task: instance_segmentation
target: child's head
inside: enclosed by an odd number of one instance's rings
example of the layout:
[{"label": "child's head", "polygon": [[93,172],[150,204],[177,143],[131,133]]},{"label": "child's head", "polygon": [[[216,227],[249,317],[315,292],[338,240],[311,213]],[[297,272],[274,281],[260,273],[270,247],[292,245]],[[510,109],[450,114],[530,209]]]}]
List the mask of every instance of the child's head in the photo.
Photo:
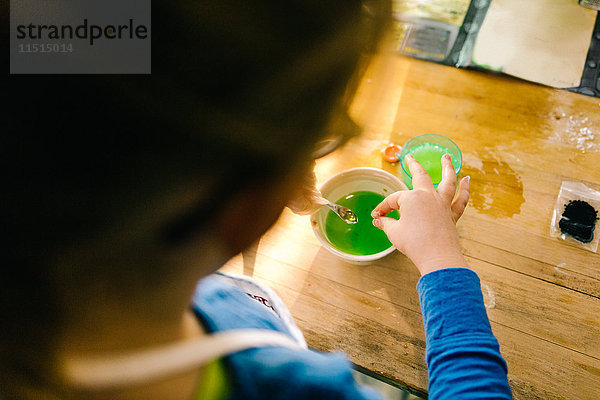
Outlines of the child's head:
[{"label": "child's head", "polygon": [[258,238],[277,218],[294,183],[304,171],[332,107],[340,97],[362,50],[360,36],[361,1],[342,1],[338,3],[315,1],[249,3],[225,0],[216,2],[192,1],[154,1],[152,5],[152,76],[11,76],[6,83],[11,104],[2,108],[5,124],[0,158],[3,162],[1,223],[9,239],[4,243],[0,298],[0,380],[44,385],[48,366],[53,364],[53,348],[63,332],[85,324],[90,331],[101,330],[103,322],[137,315],[162,321],[182,317],[172,312],[188,300],[196,280],[220,267],[221,263]]}]

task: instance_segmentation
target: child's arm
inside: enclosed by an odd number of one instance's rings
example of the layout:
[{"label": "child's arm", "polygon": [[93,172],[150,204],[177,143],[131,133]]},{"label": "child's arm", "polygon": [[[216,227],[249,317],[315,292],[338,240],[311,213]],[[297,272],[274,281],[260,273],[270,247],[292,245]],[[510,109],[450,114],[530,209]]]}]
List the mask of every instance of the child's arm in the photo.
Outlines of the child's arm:
[{"label": "child's arm", "polygon": [[433,400],[444,399],[511,399],[511,391],[507,381],[507,366],[500,353],[498,343],[492,332],[483,301],[479,279],[476,273],[466,268],[449,268],[432,272],[423,276],[417,286],[422,309],[426,336],[427,350],[426,357],[429,375],[429,398]]},{"label": "child's arm", "polygon": [[[423,275],[417,286],[423,313],[427,346],[427,360],[429,375],[429,394],[431,399],[511,399],[511,392],[507,380],[507,366],[500,353],[498,343],[493,335],[483,302],[479,279],[475,273],[467,268],[466,261],[463,257],[455,224],[462,214],[468,202],[470,187],[469,177],[462,179],[456,195],[456,174],[449,157],[445,155],[441,160],[443,171],[442,181],[436,190],[426,171],[413,157],[407,155],[406,162],[410,170],[414,189],[395,193],[389,196],[373,210],[374,225],[383,230],[395,247],[409,257]],[[400,220],[395,220],[384,216],[395,209],[400,211]]]}]

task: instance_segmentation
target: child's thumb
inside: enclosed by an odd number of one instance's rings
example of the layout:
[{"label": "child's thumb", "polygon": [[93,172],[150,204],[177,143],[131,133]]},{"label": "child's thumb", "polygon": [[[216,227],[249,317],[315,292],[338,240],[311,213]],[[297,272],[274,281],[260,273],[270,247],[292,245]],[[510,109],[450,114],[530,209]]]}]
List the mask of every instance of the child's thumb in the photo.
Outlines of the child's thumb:
[{"label": "child's thumb", "polygon": [[389,217],[380,217],[373,219],[373,225],[378,228],[384,231],[386,234],[393,223],[397,222],[397,220]]}]

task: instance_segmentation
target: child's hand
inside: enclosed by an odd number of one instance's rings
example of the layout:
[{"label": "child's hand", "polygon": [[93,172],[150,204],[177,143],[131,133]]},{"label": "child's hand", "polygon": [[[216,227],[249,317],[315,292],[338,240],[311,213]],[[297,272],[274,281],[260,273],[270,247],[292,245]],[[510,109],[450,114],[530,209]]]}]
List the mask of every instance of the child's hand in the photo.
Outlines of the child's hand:
[{"label": "child's hand", "polygon": [[[449,155],[445,154],[441,160],[443,170],[442,179],[436,191],[430,178],[426,171],[412,156],[408,155],[405,160],[412,176],[413,190],[396,192],[390,195],[377,206],[372,213],[374,225],[384,231],[394,246],[412,260],[422,274],[448,267],[467,267],[460,245],[455,224],[462,214],[468,202],[470,189],[470,178],[466,177],[461,180],[458,192],[455,198],[456,184],[456,174]],[[400,220],[384,216],[393,210],[400,210]]]},{"label": "child's hand", "polygon": [[291,199],[288,201],[287,206],[293,213],[300,215],[311,215],[320,209],[323,205],[321,193],[319,191],[316,187],[316,176],[314,170],[316,163],[313,161],[308,172],[303,177],[302,181],[293,194]]}]

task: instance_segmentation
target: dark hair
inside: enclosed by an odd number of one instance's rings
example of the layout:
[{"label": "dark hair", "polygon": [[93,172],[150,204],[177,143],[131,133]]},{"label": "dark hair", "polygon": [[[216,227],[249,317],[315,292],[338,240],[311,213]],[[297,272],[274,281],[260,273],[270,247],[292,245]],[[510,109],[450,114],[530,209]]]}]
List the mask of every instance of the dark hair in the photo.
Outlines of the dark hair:
[{"label": "dark hair", "polygon": [[[4,363],[19,362],[27,369],[26,351],[38,340],[52,341],[52,332],[41,333],[60,319],[60,308],[54,302],[57,278],[48,266],[62,246],[112,228],[125,215],[163,189],[179,181],[205,179],[210,193],[192,214],[164,229],[164,240],[183,240],[189,230],[201,224],[205,209],[217,207],[215,199],[230,196],[242,187],[231,182],[251,182],[284,173],[309,155],[335,102],[341,95],[362,50],[358,28],[361,15],[361,1],[201,1],[182,0],[152,2],[152,75],[98,75],[10,76],[3,78],[9,105],[1,107],[4,124],[0,148],[2,164],[2,189],[1,224],[9,239],[3,245],[2,289],[0,293],[1,346],[0,357]],[[8,24],[6,7],[1,7],[2,22]],[[2,35],[4,48],[8,48],[8,36]]]}]

